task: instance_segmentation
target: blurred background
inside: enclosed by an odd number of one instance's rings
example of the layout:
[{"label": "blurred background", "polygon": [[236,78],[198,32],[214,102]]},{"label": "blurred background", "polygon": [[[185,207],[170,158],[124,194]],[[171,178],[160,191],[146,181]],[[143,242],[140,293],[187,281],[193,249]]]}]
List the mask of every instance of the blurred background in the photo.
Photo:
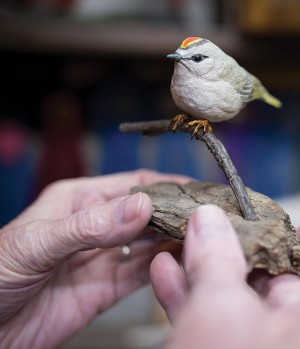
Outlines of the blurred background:
[{"label": "blurred background", "polygon": [[[204,144],[190,140],[186,135],[169,134],[149,139],[138,134],[121,134],[118,130],[119,122],[170,118],[178,113],[170,94],[169,87],[174,65],[164,57],[174,51],[187,36],[201,36],[209,39],[235,58],[248,70],[259,77],[272,94],[282,100],[284,108],[277,110],[260,102],[253,102],[236,118],[225,123],[214,124],[214,132],[222,140],[246,185],[279,201],[290,214],[294,225],[300,225],[300,154],[300,2],[295,0],[101,0],[2,0],[0,7],[0,74],[1,78],[0,109],[0,227],[14,217],[35,198],[43,187],[56,179],[112,173],[118,171],[133,170],[141,167],[189,175],[203,181],[227,182]],[[164,315],[155,301],[150,287],[130,297],[103,316],[67,344],[64,348],[158,348],[168,328]]]}]

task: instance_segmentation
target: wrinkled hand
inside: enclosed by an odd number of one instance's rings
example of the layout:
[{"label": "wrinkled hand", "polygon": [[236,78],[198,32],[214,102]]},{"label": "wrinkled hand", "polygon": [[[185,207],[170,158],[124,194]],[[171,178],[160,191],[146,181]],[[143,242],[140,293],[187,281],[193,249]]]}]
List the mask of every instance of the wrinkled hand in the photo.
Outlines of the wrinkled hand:
[{"label": "wrinkled hand", "polygon": [[[76,332],[84,327],[99,313],[106,309],[133,290],[148,282],[149,276],[147,272],[152,258],[160,248],[152,241],[132,241],[141,234],[152,214],[152,202],[146,194],[139,193],[128,196],[129,189],[134,186],[161,181],[175,180],[184,183],[188,179],[178,176],[164,175],[148,171],[138,171],[131,173],[126,173],[100,177],[60,181],[50,185],[26,211],[0,231],[0,348],[52,348],[60,344]],[[131,242],[131,259],[122,262],[121,245]]]},{"label": "wrinkled hand", "polygon": [[179,349],[183,348],[190,349],[198,348],[205,349],[254,349],[295,349],[300,347],[300,280],[298,276],[287,274],[269,279],[267,286],[262,294],[258,295],[246,282],[247,268],[243,254],[236,235],[229,221],[221,210],[214,206],[208,205],[198,209],[190,219],[184,249],[183,270],[168,252],[163,252],[157,255],[151,264],[151,274],[153,286],[157,296],[170,319],[174,324],[174,330],[165,348]]}]

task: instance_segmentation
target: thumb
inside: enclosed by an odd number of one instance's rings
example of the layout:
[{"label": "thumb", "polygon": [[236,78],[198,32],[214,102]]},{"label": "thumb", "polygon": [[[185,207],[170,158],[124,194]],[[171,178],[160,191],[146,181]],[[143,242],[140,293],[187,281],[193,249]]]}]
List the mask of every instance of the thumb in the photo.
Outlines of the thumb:
[{"label": "thumb", "polygon": [[127,243],[136,237],[141,230],[146,226],[152,214],[152,205],[151,200],[145,193],[136,193],[136,194],[115,199],[104,204],[92,206],[84,210],[75,213],[65,218],[57,220],[33,222],[19,228],[15,235],[10,232],[10,240],[14,235],[14,251],[15,259],[21,258],[20,263],[22,266],[22,260],[26,260],[27,269],[32,267],[41,271],[50,269],[69,256],[78,251],[99,248],[106,248],[113,247]]},{"label": "thumb", "polygon": [[216,206],[212,205],[206,205],[198,208],[194,213],[189,221],[186,239],[184,249],[184,267],[192,283],[205,282],[211,283],[244,282],[247,272],[246,262],[236,234],[230,222],[222,210]]}]

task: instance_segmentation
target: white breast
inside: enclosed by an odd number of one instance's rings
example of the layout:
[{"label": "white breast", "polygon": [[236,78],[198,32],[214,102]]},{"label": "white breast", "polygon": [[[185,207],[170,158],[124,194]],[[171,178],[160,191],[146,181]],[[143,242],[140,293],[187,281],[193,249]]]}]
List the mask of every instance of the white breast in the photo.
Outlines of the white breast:
[{"label": "white breast", "polygon": [[175,69],[172,79],[171,87],[171,91],[175,104],[186,113],[196,118],[203,118],[213,122],[217,122],[229,119],[236,115],[244,105],[239,94],[235,91],[231,85],[223,81],[212,81],[202,78],[195,78],[189,74],[186,74],[179,69]]}]

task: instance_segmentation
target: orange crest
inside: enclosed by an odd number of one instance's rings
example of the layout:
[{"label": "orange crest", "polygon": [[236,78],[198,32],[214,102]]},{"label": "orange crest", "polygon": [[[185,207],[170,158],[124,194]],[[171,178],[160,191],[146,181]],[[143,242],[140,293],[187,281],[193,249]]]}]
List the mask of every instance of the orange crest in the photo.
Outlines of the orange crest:
[{"label": "orange crest", "polygon": [[180,47],[182,49],[186,49],[190,46],[203,40],[205,41],[206,40],[200,37],[190,37],[186,38],[181,44]]}]

